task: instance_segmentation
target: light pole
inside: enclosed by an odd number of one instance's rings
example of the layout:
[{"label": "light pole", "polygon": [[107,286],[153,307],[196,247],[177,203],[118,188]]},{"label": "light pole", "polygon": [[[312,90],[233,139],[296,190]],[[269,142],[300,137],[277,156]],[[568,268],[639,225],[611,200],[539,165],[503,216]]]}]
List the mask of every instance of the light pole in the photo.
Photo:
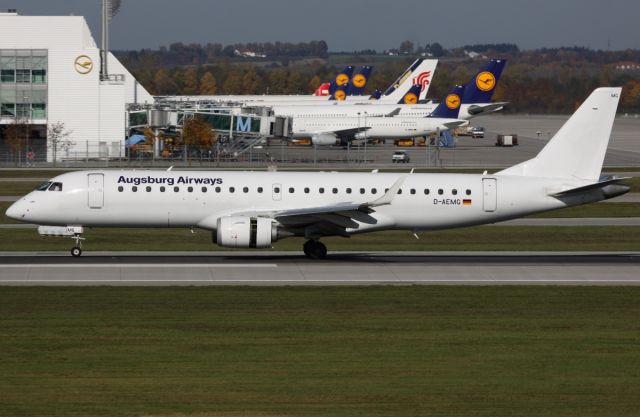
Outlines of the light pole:
[{"label": "light pole", "polygon": [[368,115],[367,111],[364,111],[364,142],[364,162],[365,166],[367,162],[367,113]]},{"label": "light pole", "polygon": [[[358,119],[357,128],[357,134],[361,133],[360,132],[360,118],[361,112],[357,112]],[[358,148],[358,160],[359,158],[359,146]]]},{"label": "light pole", "polygon": [[[26,111],[26,113],[22,115],[25,119],[25,165],[29,166],[29,156],[28,158],[29,152],[29,116],[31,108],[30,104],[28,103],[29,99],[28,95],[23,95],[23,111]],[[27,105],[28,105],[29,110],[25,110]]]}]

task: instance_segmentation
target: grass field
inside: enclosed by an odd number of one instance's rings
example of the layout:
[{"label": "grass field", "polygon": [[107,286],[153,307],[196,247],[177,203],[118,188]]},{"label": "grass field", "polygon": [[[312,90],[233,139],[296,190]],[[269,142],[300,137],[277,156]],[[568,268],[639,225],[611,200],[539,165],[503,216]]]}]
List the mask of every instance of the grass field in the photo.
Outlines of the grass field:
[{"label": "grass field", "polygon": [[256,288],[228,287],[182,288],[73,288],[11,287],[0,290],[0,416],[164,416],[168,417],[313,416],[401,416],[572,417],[637,416],[640,409],[640,287],[422,287]]},{"label": "grass field", "polygon": [[[602,226],[593,227],[509,226],[480,226],[470,228],[420,233],[421,239],[417,240],[407,231],[388,231],[355,236],[349,239],[336,237],[322,239],[330,251],[374,251],[379,250],[402,251],[505,251],[521,250],[542,251],[640,251],[640,226],[628,227]],[[198,230],[193,234],[187,229],[85,229],[86,241],[83,246],[86,251],[102,250],[113,251],[167,251],[171,250],[198,251],[233,250],[212,244],[210,232]],[[40,237],[35,229],[0,229],[0,251],[68,251],[74,244],[69,238]],[[291,251],[302,251],[303,238],[288,238],[274,243],[274,250]]]}]

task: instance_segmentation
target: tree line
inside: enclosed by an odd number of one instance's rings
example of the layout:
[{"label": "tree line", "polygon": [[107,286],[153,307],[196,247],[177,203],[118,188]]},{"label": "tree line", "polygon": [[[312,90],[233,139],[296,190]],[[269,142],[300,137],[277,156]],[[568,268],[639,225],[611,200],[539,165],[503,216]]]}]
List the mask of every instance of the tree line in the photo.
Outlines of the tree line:
[{"label": "tree line", "polygon": [[[640,50],[610,51],[597,51],[580,47],[528,50],[520,50],[513,44],[482,44],[447,50],[441,58],[428,96],[438,100],[456,83],[466,83],[487,58],[505,57],[508,61],[493,100],[510,101],[506,112],[571,113],[592,90],[599,86],[623,86],[620,108],[620,112],[640,112],[640,69],[629,68],[621,63],[640,65]],[[375,55],[341,54],[328,59],[308,59],[291,61],[288,66],[274,65],[254,61],[242,62],[227,58],[218,59],[215,63],[199,63],[191,65],[130,65],[125,63],[142,85],[155,95],[276,94],[312,94],[321,83],[330,81],[347,62],[353,65],[375,65],[374,71],[368,82],[366,91],[368,95],[376,89],[386,89],[415,57],[415,47],[404,45],[405,51],[414,51],[389,60]],[[465,52],[471,50],[483,55],[472,60]],[[432,43],[421,48],[432,48]]]}]

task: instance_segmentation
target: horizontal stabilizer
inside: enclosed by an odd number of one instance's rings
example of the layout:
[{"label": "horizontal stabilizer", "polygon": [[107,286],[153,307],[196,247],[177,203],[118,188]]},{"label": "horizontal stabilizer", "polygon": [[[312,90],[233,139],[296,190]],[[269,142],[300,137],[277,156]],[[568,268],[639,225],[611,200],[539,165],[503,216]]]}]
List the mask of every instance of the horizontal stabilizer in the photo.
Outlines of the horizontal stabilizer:
[{"label": "horizontal stabilizer", "polygon": [[505,106],[509,104],[508,102],[494,102],[496,103],[484,104],[479,104],[481,105],[476,104],[470,105],[467,110],[468,113],[473,116],[481,115],[482,114],[494,112],[502,110]]},{"label": "horizontal stabilizer", "polygon": [[555,197],[565,197],[580,194],[589,191],[599,189],[603,189],[606,187],[613,185],[619,186],[615,188],[610,188],[611,191],[614,191],[615,195],[607,195],[608,198],[614,197],[625,193],[629,191],[630,187],[622,182],[631,178],[629,177],[622,177],[620,178],[612,178],[602,181],[584,186],[571,189],[560,192],[550,194],[550,196]]}]

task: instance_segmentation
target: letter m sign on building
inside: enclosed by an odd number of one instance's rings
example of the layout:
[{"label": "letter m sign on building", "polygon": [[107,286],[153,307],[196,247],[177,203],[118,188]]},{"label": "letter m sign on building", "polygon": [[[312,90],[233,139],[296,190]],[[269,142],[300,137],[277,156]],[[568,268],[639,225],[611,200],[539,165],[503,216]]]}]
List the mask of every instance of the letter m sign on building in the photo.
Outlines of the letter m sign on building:
[{"label": "letter m sign on building", "polygon": [[252,120],[250,117],[242,117],[238,116],[236,120],[236,131],[243,132],[251,132]]}]

